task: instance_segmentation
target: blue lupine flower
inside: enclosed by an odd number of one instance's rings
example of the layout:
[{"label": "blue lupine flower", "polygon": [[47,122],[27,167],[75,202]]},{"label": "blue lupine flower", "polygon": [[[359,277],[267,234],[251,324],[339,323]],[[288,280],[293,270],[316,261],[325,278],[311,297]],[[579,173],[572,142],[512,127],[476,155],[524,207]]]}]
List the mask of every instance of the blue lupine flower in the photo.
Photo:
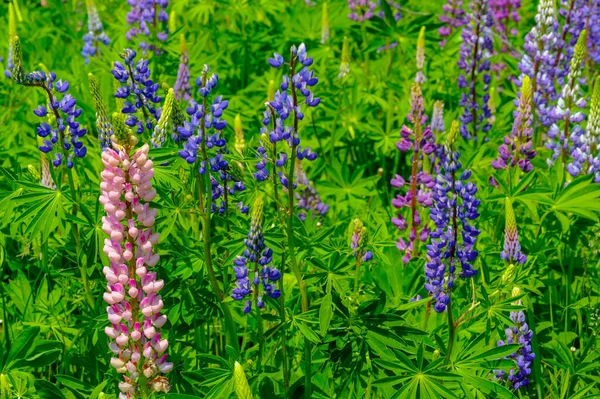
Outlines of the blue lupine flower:
[{"label": "blue lupine flower", "polygon": [[[126,17],[127,22],[131,27],[126,34],[127,40],[133,40],[139,36],[145,36],[152,41],[153,33],[159,41],[165,42],[168,37],[168,27],[163,30],[155,24],[158,22],[163,25],[168,21],[169,17],[166,8],[168,5],[168,0],[127,0],[131,8]],[[155,44],[149,43],[144,40],[140,42],[140,47],[144,53],[149,50],[154,51],[157,55],[162,52]]]},{"label": "blue lupine flower", "polygon": [[429,260],[425,267],[426,282],[425,286],[433,296],[434,308],[437,312],[443,312],[450,301],[450,295],[454,285],[458,264],[461,268],[460,277],[466,278],[473,277],[477,272],[472,265],[478,254],[474,247],[479,231],[471,224],[479,215],[477,208],[480,202],[475,196],[477,189],[474,183],[467,181],[472,173],[468,170],[456,177],[462,165],[459,160],[461,154],[453,149],[453,143],[459,129],[458,123],[454,121],[446,144],[442,153],[441,166],[439,164],[433,192],[433,203],[430,209],[430,218],[437,228],[431,233],[432,241],[427,247]]},{"label": "blue lupine flower", "polygon": [[[246,247],[243,254],[234,260],[234,271],[236,279],[236,286],[232,291],[232,298],[236,300],[243,300],[248,296],[254,294],[254,299],[258,308],[262,309],[265,305],[262,298],[265,294],[274,299],[278,298],[281,294],[280,290],[276,289],[275,284],[282,276],[278,269],[268,265],[272,262],[273,251],[265,245],[262,227],[263,221],[263,202],[261,198],[257,198],[254,205],[251,222],[250,231],[247,237],[244,241]],[[244,308],[244,313],[249,313],[252,309],[252,299],[248,299]],[[249,267],[253,269],[251,282]]]},{"label": "blue lupine flower", "polygon": [[81,54],[85,57],[85,64],[89,63],[90,57],[98,55],[99,50],[98,43],[102,43],[107,47],[110,43],[110,39],[106,34],[94,3],[93,0],[87,0],[88,26],[88,33],[85,34],[83,38],[84,42],[84,46]]}]

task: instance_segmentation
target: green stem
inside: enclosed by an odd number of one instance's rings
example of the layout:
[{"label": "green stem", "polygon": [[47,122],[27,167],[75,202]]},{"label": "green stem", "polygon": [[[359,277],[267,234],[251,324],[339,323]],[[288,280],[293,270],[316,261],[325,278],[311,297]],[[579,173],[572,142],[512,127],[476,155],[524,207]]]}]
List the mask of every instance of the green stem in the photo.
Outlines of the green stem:
[{"label": "green stem", "polygon": [[456,328],[453,319],[452,304],[452,300],[447,306],[448,325],[449,331],[449,337],[445,363],[447,364],[450,362],[452,351],[454,345]]},{"label": "green stem", "polygon": [[356,260],[356,266],[354,280],[354,288],[353,299],[356,301],[359,290],[359,276],[361,263],[361,254],[357,253]]},{"label": "green stem", "polygon": [[[300,291],[302,302],[302,313],[306,313],[309,306],[307,288],[305,282],[303,281],[301,272],[296,259],[295,252],[293,229],[294,211],[294,171],[296,159],[296,145],[294,139],[298,132],[298,116],[296,110],[298,106],[296,87],[292,83],[291,87],[294,109],[294,125],[291,140],[291,148],[290,163],[288,179],[288,206],[287,235],[288,239],[289,253],[291,260],[292,270],[296,278]],[[312,363],[311,359],[312,353],[311,343],[309,339],[305,337],[304,342],[305,380],[305,398],[311,399],[311,385]],[[290,81],[294,75],[295,57],[292,53],[290,60]]]},{"label": "green stem", "polygon": [[[258,346],[257,367],[257,371],[260,373],[262,365],[262,360],[264,345],[263,324],[261,314],[261,309],[257,306],[255,306],[256,310],[257,333],[258,335]],[[255,290],[255,297],[256,303],[258,300],[258,290]]]}]

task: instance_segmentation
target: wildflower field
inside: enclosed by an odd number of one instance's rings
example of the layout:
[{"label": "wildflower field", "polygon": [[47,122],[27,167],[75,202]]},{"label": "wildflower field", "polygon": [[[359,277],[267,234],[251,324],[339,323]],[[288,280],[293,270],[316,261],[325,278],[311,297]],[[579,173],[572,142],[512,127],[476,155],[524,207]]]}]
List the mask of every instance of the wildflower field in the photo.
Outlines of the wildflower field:
[{"label": "wildflower field", "polygon": [[600,396],[600,0],[6,0],[0,3],[0,284],[0,398],[71,399],[482,398],[592,399]]}]

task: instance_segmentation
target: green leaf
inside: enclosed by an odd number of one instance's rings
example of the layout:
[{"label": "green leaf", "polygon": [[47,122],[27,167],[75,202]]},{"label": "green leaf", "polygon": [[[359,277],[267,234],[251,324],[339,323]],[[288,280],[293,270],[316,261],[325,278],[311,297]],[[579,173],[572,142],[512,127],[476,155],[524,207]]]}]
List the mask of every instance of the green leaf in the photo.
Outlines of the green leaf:
[{"label": "green leaf", "polygon": [[329,328],[330,323],[333,316],[332,305],[332,298],[331,293],[327,293],[324,297],[321,303],[320,308],[319,316],[320,328],[320,332],[322,336],[326,335]]},{"label": "green leaf", "polygon": [[9,369],[13,362],[24,359],[29,350],[32,349],[34,340],[38,335],[40,331],[40,328],[36,326],[37,327],[30,327],[23,331],[21,333],[12,344],[11,348],[8,354],[3,370],[5,371]]},{"label": "green leaf", "polygon": [[34,381],[34,385],[40,398],[43,399],[66,399],[63,393],[53,384],[45,380],[38,379]]}]

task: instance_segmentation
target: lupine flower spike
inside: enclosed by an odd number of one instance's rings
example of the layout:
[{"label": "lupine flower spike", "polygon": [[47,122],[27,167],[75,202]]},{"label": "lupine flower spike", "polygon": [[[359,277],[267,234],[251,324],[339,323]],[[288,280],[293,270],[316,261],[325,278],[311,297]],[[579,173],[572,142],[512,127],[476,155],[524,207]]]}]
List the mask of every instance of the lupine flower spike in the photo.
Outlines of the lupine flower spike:
[{"label": "lupine flower spike", "polygon": [[235,149],[239,152],[237,153],[243,154],[243,152],[246,146],[245,144],[244,133],[240,114],[238,113],[235,118],[234,121],[235,144]]},{"label": "lupine flower spike", "polygon": [[521,251],[515,214],[513,208],[511,200],[507,197],[505,201],[505,234],[504,249],[501,253],[501,258],[509,263],[514,263],[525,264],[527,258]]},{"label": "lupine flower spike", "polygon": [[586,129],[586,134],[581,136],[583,152],[588,161],[587,173],[593,174],[596,183],[600,183],[600,101],[600,78],[596,78],[592,96],[589,120]]},{"label": "lupine flower spike", "polygon": [[112,146],[102,153],[102,161],[105,168],[101,175],[101,195],[99,199],[107,214],[102,220],[102,228],[109,238],[105,239],[104,251],[109,260],[109,265],[102,268],[109,285],[103,299],[109,304],[106,308],[110,325],[104,330],[111,339],[110,349],[114,355],[110,363],[124,378],[119,384],[121,399],[145,397],[153,392],[168,392],[170,387],[167,378],[163,375],[173,369],[173,364],[166,361],[168,342],[158,330],[166,323],[167,317],[161,313],[163,302],[159,292],[164,286],[164,280],[157,280],[157,273],[151,270],[158,264],[159,256],[153,247],[159,242],[159,234],[152,230],[158,211],[149,206],[157,194],[150,183],[154,174],[153,163],[149,158],[149,147],[147,143],[138,149],[133,148],[137,139],[123,123],[117,123]]},{"label": "lupine flower spike", "polygon": [[444,102],[437,100],[439,101],[435,101],[431,121],[431,126],[432,132],[437,139],[441,134],[445,132],[444,121]]},{"label": "lupine flower spike", "polygon": [[503,51],[506,51],[506,45],[509,40],[509,36],[515,36],[518,34],[517,25],[521,18],[519,14],[519,10],[521,6],[521,0],[490,0],[490,5],[493,15],[496,29],[500,34],[503,40]]},{"label": "lupine flower spike", "polygon": [[234,386],[237,397],[237,399],[253,399],[252,392],[247,380],[243,367],[236,361],[234,365],[234,372],[233,376],[234,382]]},{"label": "lupine flower spike", "polygon": [[114,131],[107,114],[107,108],[103,100],[98,83],[94,75],[91,72],[88,76],[90,91],[92,95],[96,112],[96,127],[98,131],[98,137],[102,151],[103,151],[112,146],[111,137]]},{"label": "lupine flower spike", "polygon": [[443,7],[444,14],[438,19],[446,25],[439,28],[438,32],[443,39],[439,44],[443,48],[447,41],[447,37],[451,35],[452,32],[468,23],[469,19],[463,8],[463,0],[447,0],[447,3]]},{"label": "lupine flower spike", "polygon": [[462,136],[468,139],[481,140],[485,138],[484,134],[490,131],[492,114],[489,105],[490,96],[489,91],[491,77],[489,72],[493,45],[491,34],[491,29],[493,22],[488,0],[471,0],[470,7],[469,21],[463,28],[462,37],[463,41],[460,47],[460,58],[458,65],[462,72],[458,79],[458,87],[463,90],[460,103],[463,108],[463,114],[460,119]]},{"label": "lupine flower spike", "polygon": [[310,213],[313,218],[316,218],[325,216],[329,209],[329,205],[327,205],[322,201],[313,184],[308,178],[302,166],[300,159],[296,159],[295,168],[296,183],[299,186],[295,193],[295,197],[298,201],[298,208],[301,210],[298,212],[298,216],[302,221],[306,220],[307,214]]},{"label": "lupine flower spike", "polygon": [[328,12],[327,2],[325,1],[323,2],[322,11],[322,21],[321,40],[321,44],[325,44],[328,40],[330,35]]},{"label": "lupine flower spike", "polygon": [[104,30],[103,25],[100,19],[95,5],[93,0],[86,0],[88,19],[88,32],[83,36],[84,44],[83,49],[81,54],[85,57],[85,64],[89,63],[91,57],[99,55],[99,42],[106,46],[110,45],[110,40]]},{"label": "lupine flower spike", "polygon": [[351,247],[353,255],[362,261],[365,262],[372,260],[373,256],[372,252],[367,249],[367,245],[368,231],[360,219],[355,219],[352,223]]},{"label": "lupine flower spike", "polygon": [[342,51],[341,56],[341,60],[338,77],[340,79],[345,78],[349,74],[350,70],[350,57],[349,40],[347,36],[344,36]]},{"label": "lupine flower spike", "polygon": [[182,33],[180,36],[180,62],[176,82],[174,86],[175,94],[177,100],[189,101],[191,97],[190,72],[189,63],[189,52],[185,38],[185,37]]},{"label": "lupine flower spike", "polygon": [[459,130],[459,123],[454,120],[447,141],[441,154],[441,162],[433,190],[433,203],[430,209],[430,216],[436,227],[435,231],[431,232],[432,241],[427,247],[429,260],[425,267],[426,282],[425,287],[432,295],[434,303],[434,309],[438,312],[444,311],[450,302],[450,295],[455,283],[457,268],[460,264],[461,269],[459,276],[463,278],[473,277],[477,272],[472,265],[478,255],[474,247],[479,231],[473,225],[473,221],[479,216],[478,209],[480,202],[475,196],[477,189],[474,183],[468,181],[472,171],[464,170],[458,178],[457,174],[462,166],[459,160],[461,154],[454,149],[454,143]]},{"label": "lupine flower spike", "polygon": [[[169,18],[166,9],[170,0],[127,0],[132,9],[128,13],[126,19],[130,28],[126,35],[127,40],[133,40],[139,36],[146,37],[139,44],[144,54],[147,50],[154,51],[157,55],[162,52],[153,41],[154,36],[158,41],[165,42],[168,37],[168,29],[162,31],[162,27],[168,22]],[[150,43],[145,40],[149,39]]]},{"label": "lupine flower spike", "polygon": [[263,222],[263,202],[261,198],[257,198],[254,204],[252,215],[250,230],[247,237],[244,241],[246,248],[242,256],[237,256],[234,262],[234,270],[237,281],[236,286],[232,292],[232,298],[236,300],[245,300],[249,295],[252,299],[247,299],[244,308],[244,313],[251,313],[253,301],[260,310],[265,306],[263,298],[265,294],[272,298],[278,298],[281,294],[280,290],[276,289],[275,282],[281,278],[281,273],[274,267],[269,265],[272,260],[273,251],[265,245],[262,226]]},{"label": "lupine flower spike", "polygon": [[[77,105],[76,100],[68,93],[69,83],[60,79],[56,81],[56,74],[52,72],[35,71],[27,74],[23,66],[20,42],[18,37],[13,37],[14,65],[11,75],[16,83],[26,86],[39,87],[43,89],[48,96],[48,105],[40,105],[33,111],[36,116],[46,119],[50,113],[52,120],[52,125],[43,121],[37,128],[37,135],[43,139],[43,143],[38,148],[44,153],[54,153],[53,166],[58,167],[64,162],[68,168],[72,168],[74,164],[74,157],[83,158],[88,150],[80,140],[87,132],[76,119],[81,115],[82,111]],[[58,143],[58,149],[54,147]]]},{"label": "lupine flower spike", "polygon": [[425,84],[426,78],[423,72],[424,63],[425,57],[425,27],[423,26],[420,31],[418,38],[416,50],[416,60],[417,72],[415,78],[415,82],[419,84]]},{"label": "lupine flower spike", "polygon": [[[531,365],[535,357],[531,344],[533,333],[526,323],[525,315],[523,311],[510,312],[510,318],[515,324],[514,326],[506,329],[506,341],[501,340],[497,342],[497,346],[503,346],[507,344],[520,344],[521,346],[518,350],[506,358],[515,360],[516,366],[507,373],[503,370],[497,370],[495,376],[496,380],[507,382],[513,390],[517,390],[521,388],[525,388],[530,382],[529,377],[531,373]],[[519,287],[514,287],[512,293],[513,297],[522,295]],[[522,306],[522,302],[519,298],[513,305]]]},{"label": "lupine flower spike", "polygon": [[[551,159],[547,160],[548,165],[552,165],[561,156],[568,172],[574,177],[579,175],[584,165],[585,159],[581,150],[581,136],[586,134],[581,124],[585,118],[586,98],[582,95],[579,82],[582,75],[586,48],[586,30],[581,33],[575,49],[575,53],[571,61],[570,70],[563,87],[556,107],[553,111],[555,115],[555,121],[549,129],[546,147],[552,151]],[[570,152],[572,159],[569,163],[567,156]]]},{"label": "lupine flower spike", "polygon": [[150,140],[154,148],[158,148],[162,147],[166,139],[167,131],[171,131],[170,126],[172,122],[172,118],[171,116],[173,112],[174,106],[176,102],[174,93],[174,89],[169,89],[163,106],[161,111],[161,115],[159,120],[154,128],[152,136]]},{"label": "lupine flower spike", "polygon": [[13,3],[9,1],[8,6],[8,52],[7,57],[6,68],[4,73],[7,78],[11,78],[11,71],[14,67],[14,39],[17,35],[16,26],[16,21],[14,7]]},{"label": "lupine flower spike", "polygon": [[430,174],[423,167],[424,159],[434,152],[436,147],[430,126],[425,126],[428,117],[424,114],[423,98],[420,85],[415,83],[412,88],[411,95],[412,99],[410,112],[407,118],[412,125],[412,129],[404,124],[401,131],[401,141],[395,144],[400,151],[408,153],[412,150],[411,162],[412,166],[411,178],[407,181],[398,174],[389,182],[393,187],[398,188],[406,187],[406,195],[398,194],[392,201],[392,205],[398,209],[408,208],[409,220],[400,212],[392,219],[392,223],[401,231],[409,230],[408,243],[401,237],[397,243],[397,248],[404,253],[403,260],[405,265],[411,258],[419,256],[418,241],[426,242],[430,232],[421,213],[423,209],[431,206],[431,189],[434,183]]},{"label": "lupine flower spike", "polygon": [[526,75],[522,77],[521,93],[519,102],[510,136],[504,136],[504,142],[499,148],[499,157],[490,164],[496,169],[505,169],[517,166],[525,173],[529,172],[534,168],[530,161],[535,157],[536,152],[533,148],[532,138],[533,132],[532,125],[533,115],[531,111],[532,99],[532,91],[530,78]]}]

